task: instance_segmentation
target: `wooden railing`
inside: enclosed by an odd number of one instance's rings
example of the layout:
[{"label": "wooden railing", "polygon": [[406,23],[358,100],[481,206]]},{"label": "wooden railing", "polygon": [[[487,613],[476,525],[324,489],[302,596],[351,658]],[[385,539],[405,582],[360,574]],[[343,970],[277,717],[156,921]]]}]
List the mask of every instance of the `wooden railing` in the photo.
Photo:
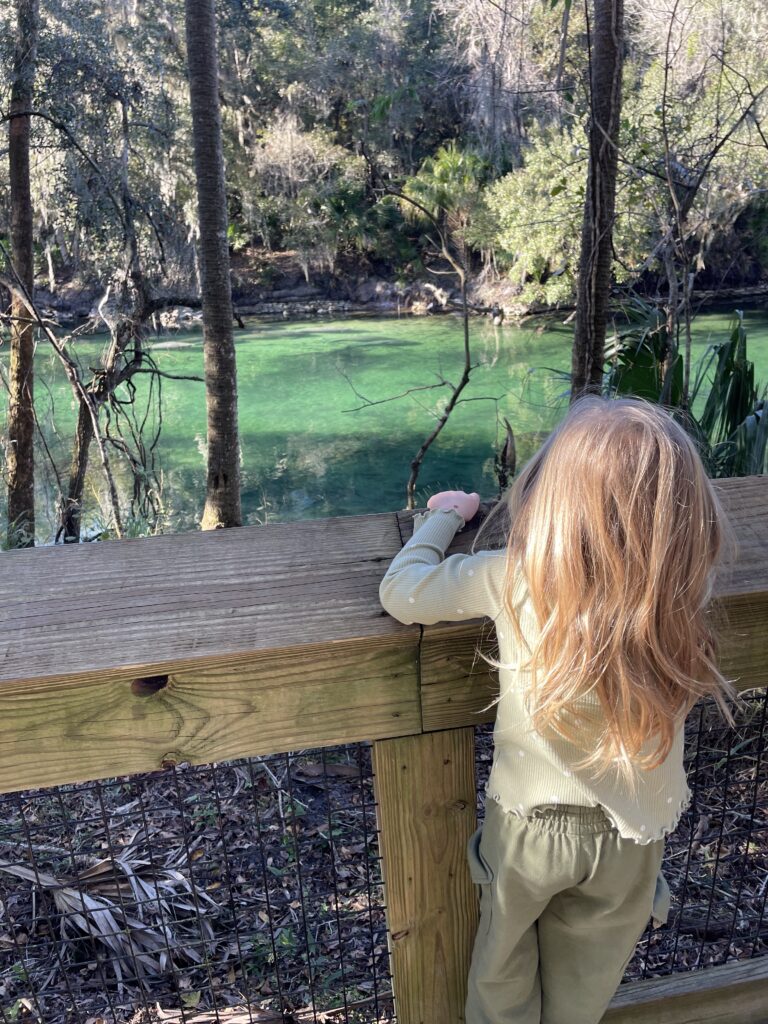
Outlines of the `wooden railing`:
[{"label": "wooden railing", "polygon": [[[200,763],[372,739],[394,980],[399,1024],[451,1024],[462,1021],[465,978],[477,916],[477,899],[465,866],[465,842],[475,827],[474,725],[490,719],[494,680],[475,650],[491,627],[479,622],[422,627],[399,624],[381,610],[376,592],[386,567],[411,531],[411,513],[394,513],[3,553],[0,616],[0,793],[151,770],[183,762]],[[740,547],[737,561],[719,580],[718,595],[727,618],[721,665],[742,690],[768,685],[768,477],[718,483]],[[768,986],[768,957],[697,974],[624,986],[604,1019],[613,1023],[668,1020],[727,1021],[727,1007],[738,992],[738,1024],[762,1021]],[[660,1017],[660,1003],[682,1007],[678,1016]],[[463,532],[451,550],[467,550],[473,533]]]}]

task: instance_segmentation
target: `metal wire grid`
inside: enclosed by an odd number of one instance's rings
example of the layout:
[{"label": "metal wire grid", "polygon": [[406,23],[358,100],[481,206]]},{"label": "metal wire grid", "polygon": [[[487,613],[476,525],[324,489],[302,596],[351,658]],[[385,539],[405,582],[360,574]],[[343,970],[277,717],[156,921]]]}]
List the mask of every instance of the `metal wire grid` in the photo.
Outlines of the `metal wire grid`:
[{"label": "metal wire grid", "polygon": [[101,1019],[107,1024],[148,1024],[162,1018],[187,1024],[273,1022],[288,1024],[394,1022],[388,961],[383,893],[369,748],[360,744],[197,767],[181,766],[154,773],[0,797],[0,1021],[37,1020],[52,1024],[86,1024]]},{"label": "metal wire grid", "polygon": [[[768,916],[766,910],[768,883],[768,690],[747,694],[736,711],[734,728],[728,727],[713,702],[701,702],[686,722],[686,766],[693,799],[674,833],[667,838],[663,870],[672,894],[672,910],[666,926],[646,931],[627,970],[625,981],[664,975],[768,954]],[[481,792],[490,767],[492,755],[492,726],[477,728],[477,774]]]},{"label": "metal wire grid", "polygon": [[640,945],[629,972],[632,977],[666,974],[756,957],[768,952],[768,921],[766,917],[766,889],[768,881],[768,793],[767,736],[768,690],[749,693],[736,713],[735,728],[729,728],[712,702],[703,702],[687,722],[686,751],[692,802],[674,835],[668,838],[663,869],[673,895],[672,913],[665,929],[649,930]]},{"label": "metal wire grid", "polygon": [[[83,1024],[101,1019],[108,1024],[142,1024],[162,1018],[188,1024],[272,1022],[392,1022],[393,1016],[369,748],[363,744],[198,767],[182,766],[150,774],[0,797],[0,1021],[37,1020],[52,1024]],[[627,972],[627,979],[666,974],[759,955],[768,950],[768,781],[766,777],[766,692],[754,692],[744,700],[731,730],[710,703],[702,703],[688,721],[686,755],[693,801],[667,845],[664,869],[673,894],[673,911],[666,927],[647,931]],[[482,786],[493,753],[489,728],[478,729],[478,779]]]}]

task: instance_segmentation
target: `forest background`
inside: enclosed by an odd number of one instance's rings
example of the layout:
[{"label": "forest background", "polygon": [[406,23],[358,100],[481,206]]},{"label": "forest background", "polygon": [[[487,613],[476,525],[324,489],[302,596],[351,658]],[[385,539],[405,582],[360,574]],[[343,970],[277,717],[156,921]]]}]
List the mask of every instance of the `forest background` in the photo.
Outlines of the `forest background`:
[{"label": "forest background", "polygon": [[[575,303],[594,114],[591,56],[599,7],[558,0],[228,0],[217,5],[219,89],[228,212],[227,237],[235,305],[262,300],[301,274],[331,297],[361,301],[378,296],[427,297],[427,305],[447,306],[459,278],[464,304],[508,314]],[[100,411],[135,371],[160,373],[146,350],[137,361],[133,325],[160,326],[170,307],[200,305],[199,222],[182,2],[42,0],[36,37],[30,130],[34,295],[52,329],[83,319],[113,332],[112,361],[84,382]],[[669,355],[689,321],[694,293],[764,288],[768,269],[768,151],[763,125],[768,73],[761,53],[768,30],[768,9],[753,0],[660,0],[651,4],[627,0],[622,15],[621,111],[614,148],[616,180],[610,267],[613,295],[646,299],[646,325],[664,326],[665,339],[651,342],[666,399],[688,400],[690,364],[677,384],[669,371]],[[83,403],[61,523],[64,539],[77,539],[78,479],[92,442],[102,441],[90,407]],[[18,2],[0,10],[0,116],[10,124],[18,63]],[[0,158],[0,239],[7,273],[10,267],[10,172]],[[720,428],[721,441],[759,408],[754,387]],[[422,285],[436,271],[448,288]],[[132,291],[130,311],[125,308],[126,281]]]},{"label": "forest background", "polygon": [[[248,284],[265,284],[276,271],[264,254],[290,250],[307,273],[342,270],[348,256],[399,277],[421,271],[420,234],[398,204],[380,201],[388,186],[397,189],[425,169],[478,192],[466,234],[482,269],[506,273],[523,302],[571,302],[586,179],[586,121],[589,103],[585,7],[530,0],[274,0],[262,3],[229,1],[218,4],[220,80],[232,251],[253,254]],[[75,278],[105,285],[121,261],[120,235],[106,187],[120,180],[120,163],[125,159],[147,271],[171,286],[189,287],[196,279],[196,213],[182,2],[44,0],[38,46],[37,104],[48,117],[33,120],[35,228],[41,271],[53,296]],[[765,4],[727,0],[627,2],[620,165],[614,243],[617,281],[640,280],[651,289],[660,270],[653,257],[665,224],[664,128],[681,176],[692,175],[726,129],[751,110],[716,156],[690,215],[697,234],[697,287],[757,284],[768,267],[768,162],[757,97],[768,81],[763,49],[768,27]],[[15,33],[13,4],[0,11],[0,67],[6,110]],[[0,206],[9,210],[7,165],[0,164]]]},{"label": "forest background", "polygon": [[[205,437],[182,425],[197,462],[184,498],[200,504],[192,525],[209,529],[255,522],[240,507],[256,451],[282,399],[300,460],[266,450],[266,477],[316,478],[371,501],[364,512],[417,503],[416,481],[425,458],[439,463],[437,436],[471,407],[483,422],[481,443],[454,429],[467,453],[460,471],[491,468],[500,493],[567,403],[585,392],[636,394],[667,406],[694,436],[712,476],[768,472],[767,395],[748,359],[743,316],[695,365],[692,320],[704,297],[768,295],[768,141],[763,127],[768,76],[762,57],[768,9],[756,0],[587,0],[219,0],[13,0],[0,9],[0,169],[0,379],[9,397],[2,435],[7,548],[54,539],[72,543],[175,529],[155,448],[166,427],[162,389],[171,384],[207,417]],[[273,786],[264,808],[250,763],[177,779],[175,752],[144,778],[74,788],[70,793],[11,794],[0,869],[24,885],[2,893],[6,921],[0,1019],[21,1019],[43,1004],[126,1018],[146,995],[143,972],[153,975],[153,993],[191,1009],[264,1000],[282,1016],[287,1003],[317,1020],[315,996],[332,1005],[377,1006],[377,961],[388,949],[367,855],[378,865],[378,846],[366,823],[364,745],[329,761],[258,760]],[[644,975],[661,962],[701,966],[705,939],[717,938],[706,958],[756,954],[765,900],[762,846],[753,841],[761,736],[754,703],[746,740],[699,720],[694,769],[697,803],[671,859],[680,902],[709,900],[705,919],[682,920],[641,968]],[[378,338],[359,320],[342,324],[333,367],[371,418],[334,429],[321,419],[341,393],[319,370],[321,343],[304,356],[301,324],[287,324],[284,347],[257,366],[279,402],[252,402],[250,444],[240,442],[237,392],[272,339],[264,320],[243,328],[246,311],[292,313],[308,293],[324,311],[356,308],[438,311],[431,349],[410,319],[387,321]],[[528,375],[545,351],[555,356],[555,395],[538,394],[548,419],[527,423],[508,385],[513,365]],[[373,400],[345,370],[366,349],[380,368],[399,361],[427,379]],[[548,349],[524,346],[503,324],[533,309],[552,313],[560,332]],[[310,949],[300,867],[318,886],[336,926]],[[364,923],[353,931],[355,971],[338,958],[342,937],[338,877]],[[292,784],[316,785],[320,768],[325,803],[305,819],[301,849]],[[384,505],[379,491],[386,446],[406,491]],[[179,927],[193,909],[202,947],[164,917],[176,887]],[[321,378],[318,414],[299,402],[301,372]],[[38,531],[35,516],[41,479],[56,498],[56,514]],[[149,675],[130,683],[140,700],[166,688],[168,675]],[[199,311],[204,331],[193,339],[160,340]],[[83,880],[106,883],[118,903],[82,895]],[[117,863],[136,898],[138,918],[127,918]],[[159,913],[155,929],[143,915],[151,877]],[[330,469],[340,433],[360,434]],[[156,875],[150,832],[169,855]],[[252,881],[255,844],[262,862],[263,895]],[[61,917],[61,943],[45,907],[52,898]],[[232,767],[233,796],[221,799],[218,786]],[[11,604],[38,609],[11,584]],[[715,885],[728,910],[710,914]],[[27,846],[35,870],[14,861]],[[172,357],[193,351],[187,372]],[[105,955],[83,940],[106,938]],[[242,339],[236,371],[234,321]],[[161,594],[149,613],[163,617]]]}]

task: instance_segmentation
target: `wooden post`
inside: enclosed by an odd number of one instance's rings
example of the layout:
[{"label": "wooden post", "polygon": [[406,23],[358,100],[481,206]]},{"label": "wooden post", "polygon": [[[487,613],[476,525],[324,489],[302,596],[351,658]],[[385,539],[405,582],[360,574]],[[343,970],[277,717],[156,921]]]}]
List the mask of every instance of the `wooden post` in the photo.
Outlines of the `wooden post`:
[{"label": "wooden post", "polygon": [[378,807],[396,1011],[399,1024],[463,1024],[467,973],[478,917],[478,898],[467,869],[466,843],[476,826],[476,803],[474,770],[474,728],[462,728],[375,742],[373,760]]}]

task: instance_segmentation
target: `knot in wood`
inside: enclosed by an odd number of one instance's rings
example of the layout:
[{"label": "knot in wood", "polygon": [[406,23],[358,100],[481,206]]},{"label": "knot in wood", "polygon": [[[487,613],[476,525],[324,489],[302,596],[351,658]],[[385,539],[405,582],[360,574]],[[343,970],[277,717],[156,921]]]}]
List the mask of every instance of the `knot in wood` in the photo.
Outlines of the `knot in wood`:
[{"label": "knot in wood", "polygon": [[145,697],[156,693],[168,685],[169,677],[166,673],[165,675],[159,675],[136,678],[131,683],[131,690],[134,695]]}]

